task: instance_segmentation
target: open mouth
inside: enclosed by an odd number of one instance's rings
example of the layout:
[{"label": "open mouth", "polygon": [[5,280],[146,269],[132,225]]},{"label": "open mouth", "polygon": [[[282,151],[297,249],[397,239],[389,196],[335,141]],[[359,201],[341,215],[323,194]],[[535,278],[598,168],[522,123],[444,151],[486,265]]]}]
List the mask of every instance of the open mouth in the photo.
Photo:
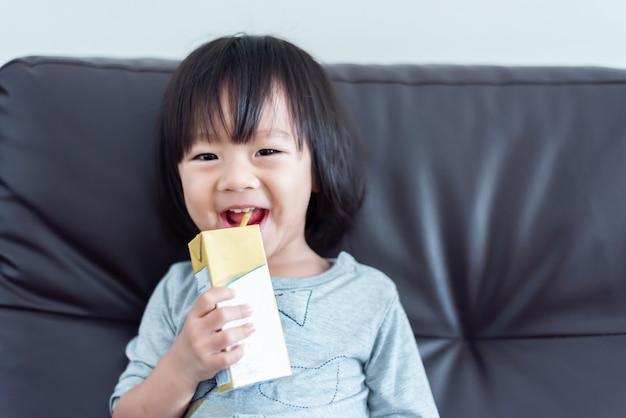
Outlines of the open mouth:
[{"label": "open mouth", "polygon": [[221,212],[220,217],[224,225],[228,227],[232,227],[239,226],[242,220],[247,212],[252,212],[248,221],[247,225],[261,224],[265,220],[269,213],[269,209],[259,208],[244,208],[240,209],[229,209]]}]

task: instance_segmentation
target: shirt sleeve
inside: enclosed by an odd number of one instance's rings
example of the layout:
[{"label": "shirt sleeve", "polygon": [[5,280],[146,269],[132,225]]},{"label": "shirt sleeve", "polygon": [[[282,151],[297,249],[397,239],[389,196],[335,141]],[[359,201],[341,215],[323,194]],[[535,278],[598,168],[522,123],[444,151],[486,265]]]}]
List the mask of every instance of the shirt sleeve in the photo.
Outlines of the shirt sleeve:
[{"label": "shirt sleeve", "polygon": [[111,414],[119,398],[126,392],[145,380],[155,367],[161,357],[168,351],[176,336],[176,330],[168,302],[170,298],[167,291],[167,279],[173,273],[171,268],[156,287],[149,300],[142,317],[137,335],[126,346],[125,352],[129,361],[127,366],[120,376],[109,401],[109,410]]},{"label": "shirt sleeve", "polygon": [[368,397],[368,407],[370,411],[371,417],[401,417],[424,418],[438,418],[439,416],[416,342],[407,317],[395,291],[395,296],[386,313],[376,336],[371,356],[365,367],[366,383],[370,390]]}]

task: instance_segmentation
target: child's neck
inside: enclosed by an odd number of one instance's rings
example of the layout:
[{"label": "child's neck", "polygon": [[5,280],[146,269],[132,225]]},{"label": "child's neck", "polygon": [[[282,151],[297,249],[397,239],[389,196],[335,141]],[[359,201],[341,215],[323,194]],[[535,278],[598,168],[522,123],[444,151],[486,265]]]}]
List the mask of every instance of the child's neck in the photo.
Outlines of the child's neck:
[{"label": "child's neck", "polygon": [[278,254],[273,255],[268,261],[268,265],[271,277],[304,277],[316,275],[328,270],[330,266],[327,261],[312,250],[308,245],[305,244],[297,247],[293,246],[290,248],[285,248]]}]

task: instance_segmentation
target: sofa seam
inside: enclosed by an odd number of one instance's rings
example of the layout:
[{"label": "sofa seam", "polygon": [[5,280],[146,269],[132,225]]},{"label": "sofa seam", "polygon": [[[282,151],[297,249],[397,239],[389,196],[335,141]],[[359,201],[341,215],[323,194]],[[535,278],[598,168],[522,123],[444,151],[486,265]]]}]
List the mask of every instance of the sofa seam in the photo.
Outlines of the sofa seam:
[{"label": "sofa seam", "polygon": [[173,73],[174,69],[169,70],[165,69],[149,68],[150,67],[142,68],[135,68],[127,66],[114,64],[99,64],[92,62],[68,59],[67,61],[63,60],[57,60],[53,59],[36,62],[30,62],[25,58],[17,58],[8,62],[0,68],[1,69],[7,68],[13,65],[22,65],[29,68],[33,68],[44,65],[53,65],[90,68],[96,69],[117,70],[138,73],[158,73],[169,74]]},{"label": "sofa seam", "polygon": [[510,336],[478,337],[469,337],[469,338],[449,336],[417,335],[415,335],[416,340],[437,340],[460,341],[476,342],[497,341],[502,341],[506,340],[510,341],[517,340],[540,340],[561,339],[584,338],[609,337],[622,336],[626,336],[626,332],[616,332],[614,333],[597,333],[550,335],[532,335]]},{"label": "sofa seam", "polygon": [[[350,80],[328,74],[330,81],[338,83],[357,84],[397,85],[418,87],[421,86],[466,86],[470,87],[477,86],[496,86],[501,87],[534,85],[547,87],[552,86],[617,85],[626,85],[626,80],[610,80],[586,81],[582,80],[558,81],[509,81],[497,82],[481,81],[459,82],[437,81],[423,81],[413,82],[398,80],[386,80],[364,79]],[[32,68],[43,65],[56,65],[80,67],[99,69],[106,69],[126,71],[136,73],[156,73],[169,74],[173,73],[174,69],[140,68],[135,68],[122,65],[112,64],[99,64],[92,62],[69,58],[67,60],[55,59],[48,59],[37,62],[28,62],[27,57],[22,58],[16,58],[8,62],[0,68],[8,67],[12,65],[19,64]],[[326,65],[325,70],[332,68],[332,65]],[[171,60],[172,64],[177,65],[177,60]],[[157,60],[162,58],[145,58]],[[168,62],[164,58],[163,63]]]},{"label": "sofa seam", "polygon": [[626,85],[626,80],[579,81],[517,81],[495,82],[432,82],[428,81],[424,82],[411,82],[395,80],[351,80],[331,78],[332,82],[351,84],[369,84],[394,85],[418,87],[423,86],[464,86],[471,87],[490,86],[499,87],[522,86],[541,86],[545,87],[578,86],[611,85]]}]

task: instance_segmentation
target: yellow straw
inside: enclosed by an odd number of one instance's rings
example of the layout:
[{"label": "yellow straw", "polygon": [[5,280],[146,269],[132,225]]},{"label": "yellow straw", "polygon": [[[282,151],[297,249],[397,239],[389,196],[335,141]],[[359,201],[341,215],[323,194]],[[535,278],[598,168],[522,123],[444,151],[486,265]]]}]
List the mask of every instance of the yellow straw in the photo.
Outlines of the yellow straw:
[{"label": "yellow straw", "polygon": [[249,211],[245,213],[243,218],[240,224],[240,227],[246,226],[249,220],[252,213],[252,211]]}]

